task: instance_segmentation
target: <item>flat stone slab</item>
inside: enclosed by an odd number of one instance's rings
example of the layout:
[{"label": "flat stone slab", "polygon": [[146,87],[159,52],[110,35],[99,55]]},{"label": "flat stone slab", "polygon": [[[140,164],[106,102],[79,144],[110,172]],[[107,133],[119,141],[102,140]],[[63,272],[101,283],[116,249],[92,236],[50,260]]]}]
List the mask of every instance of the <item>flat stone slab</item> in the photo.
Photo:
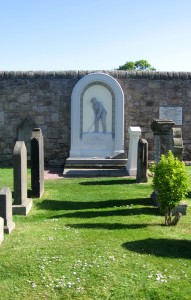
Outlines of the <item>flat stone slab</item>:
[{"label": "flat stone slab", "polygon": [[87,169],[85,168],[71,169],[68,168],[64,170],[63,175],[65,177],[99,177],[103,176],[103,177],[107,176],[120,177],[128,176],[126,169],[99,169],[93,168]]},{"label": "flat stone slab", "polygon": [[12,213],[15,215],[24,215],[26,216],[28,214],[32,207],[32,203],[33,203],[31,198],[27,198],[21,205],[14,205],[13,203],[12,209]]}]

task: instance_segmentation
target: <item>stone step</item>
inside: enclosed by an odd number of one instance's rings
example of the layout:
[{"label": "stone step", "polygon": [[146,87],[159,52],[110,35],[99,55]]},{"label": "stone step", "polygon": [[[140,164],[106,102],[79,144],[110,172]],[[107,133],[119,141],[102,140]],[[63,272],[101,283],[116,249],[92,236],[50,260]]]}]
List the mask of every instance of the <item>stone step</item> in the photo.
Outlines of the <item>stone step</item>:
[{"label": "stone step", "polygon": [[93,157],[91,158],[69,158],[66,160],[65,169],[70,168],[86,168],[86,169],[90,168],[108,169],[106,168],[113,169],[123,169],[126,167],[127,163],[127,159],[121,159],[99,158]]},{"label": "stone step", "polygon": [[113,177],[121,177],[128,176],[128,173],[126,169],[108,169],[100,168],[102,169],[91,168],[85,169],[87,168],[76,168],[72,169],[68,168],[65,168],[63,174],[64,177],[104,177],[108,176]]}]

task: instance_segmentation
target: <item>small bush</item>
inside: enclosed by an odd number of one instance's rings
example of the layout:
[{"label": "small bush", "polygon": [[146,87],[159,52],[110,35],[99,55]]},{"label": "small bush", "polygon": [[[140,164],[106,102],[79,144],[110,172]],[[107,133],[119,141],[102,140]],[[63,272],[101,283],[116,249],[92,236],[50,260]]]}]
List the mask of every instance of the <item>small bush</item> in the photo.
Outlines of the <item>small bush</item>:
[{"label": "small bush", "polygon": [[162,213],[165,213],[165,225],[172,225],[171,222],[172,209],[179,204],[180,200],[187,194],[189,186],[184,162],[180,161],[178,158],[174,157],[170,150],[167,155],[161,155],[161,158],[158,164],[154,168],[154,173],[153,184],[154,188],[157,193],[157,199],[160,205]]}]

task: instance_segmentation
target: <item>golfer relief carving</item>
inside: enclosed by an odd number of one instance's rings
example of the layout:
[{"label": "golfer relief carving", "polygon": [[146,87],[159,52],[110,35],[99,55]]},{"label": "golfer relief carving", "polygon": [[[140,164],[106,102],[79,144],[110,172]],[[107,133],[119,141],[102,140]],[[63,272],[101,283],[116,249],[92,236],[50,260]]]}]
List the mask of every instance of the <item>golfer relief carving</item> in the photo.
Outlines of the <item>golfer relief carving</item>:
[{"label": "golfer relief carving", "polygon": [[86,75],[77,82],[72,92],[71,99],[71,141],[70,158],[74,158],[78,157],[83,158],[90,158],[94,157],[103,158],[107,156],[112,156],[124,153],[123,145],[124,141],[124,97],[122,89],[118,82],[112,77],[104,73],[96,73],[98,72]]},{"label": "golfer relief carving", "polygon": [[99,132],[99,126],[100,120],[102,125],[103,131],[103,133],[106,133],[106,118],[107,112],[102,103],[99,101],[94,97],[91,100],[93,112],[94,112],[94,123],[93,123],[95,130],[95,132]]}]

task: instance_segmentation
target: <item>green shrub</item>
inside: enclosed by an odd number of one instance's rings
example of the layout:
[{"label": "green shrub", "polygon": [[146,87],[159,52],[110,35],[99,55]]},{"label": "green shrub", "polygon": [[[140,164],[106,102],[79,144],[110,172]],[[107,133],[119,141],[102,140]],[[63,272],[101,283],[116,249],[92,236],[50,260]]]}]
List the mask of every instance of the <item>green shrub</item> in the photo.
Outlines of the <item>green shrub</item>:
[{"label": "green shrub", "polygon": [[161,155],[161,158],[158,164],[154,168],[154,173],[153,184],[154,188],[157,193],[157,199],[160,205],[161,210],[165,215],[165,225],[172,225],[171,222],[172,209],[179,204],[180,200],[187,194],[189,186],[184,162],[180,161],[178,158],[174,157],[170,150],[167,155]]}]

